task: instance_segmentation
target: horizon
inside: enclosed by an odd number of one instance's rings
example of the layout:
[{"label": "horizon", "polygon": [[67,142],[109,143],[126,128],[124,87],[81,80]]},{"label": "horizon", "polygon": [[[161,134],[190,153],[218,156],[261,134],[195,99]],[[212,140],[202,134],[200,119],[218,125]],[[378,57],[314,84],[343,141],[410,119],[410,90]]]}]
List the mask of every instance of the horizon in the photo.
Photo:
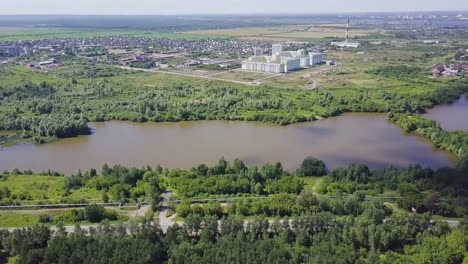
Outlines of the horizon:
[{"label": "horizon", "polygon": [[[15,16],[28,15],[119,15],[127,16],[132,15],[138,16],[147,15],[264,15],[281,14],[285,15],[304,14],[313,14],[317,15],[328,14],[341,14],[392,13],[402,12],[414,13],[437,12],[468,12],[468,1],[458,0],[447,0],[442,3],[434,0],[416,0],[409,2],[405,0],[396,0],[384,3],[371,0],[329,0],[326,5],[317,0],[290,0],[287,4],[274,0],[259,0],[252,2],[245,0],[227,1],[201,0],[194,2],[183,3],[179,0],[169,2],[161,0],[150,1],[146,0],[102,0],[98,2],[91,0],[83,0],[78,2],[69,0],[65,0],[58,2],[51,0],[36,1],[30,0],[18,0],[4,3],[0,15],[11,15]],[[303,10],[311,10],[306,12]]]},{"label": "horizon", "polygon": [[12,17],[17,16],[105,16],[120,16],[124,17],[133,16],[284,16],[307,15],[318,15],[322,16],[327,15],[333,15],[337,16],[346,15],[384,15],[395,14],[402,15],[402,13],[406,13],[409,15],[425,14],[440,13],[440,14],[451,13],[455,14],[462,13],[467,13],[465,14],[460,14],[468,16],[468,9],[464,10],[434,10],[418,11],[414,10],[402,11],[377,11],[355,12],[330,12],[312,13],[299,12],[295,13],[291,12],[276,13],[278,12],[266,13],[176,13],[166,14],[162,13],[146,14],[143,13],[139,14],[128,14],[106,13],[99,14],[97,13],[29,13],[7,14],[0,13],[0,16],[8,16]]}]

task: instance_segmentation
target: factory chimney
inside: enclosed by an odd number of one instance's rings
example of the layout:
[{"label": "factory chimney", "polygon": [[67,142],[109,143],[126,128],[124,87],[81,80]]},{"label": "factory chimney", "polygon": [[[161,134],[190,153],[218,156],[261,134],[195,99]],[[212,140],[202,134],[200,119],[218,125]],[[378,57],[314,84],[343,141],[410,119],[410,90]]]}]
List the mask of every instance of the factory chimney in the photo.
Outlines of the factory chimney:
[{"label": "factory chimney", "polygon": [[349,28],[349,24],[350,22],[348,18],[347,24],[346,33],[346,37],[345,42],[348,42]]}]

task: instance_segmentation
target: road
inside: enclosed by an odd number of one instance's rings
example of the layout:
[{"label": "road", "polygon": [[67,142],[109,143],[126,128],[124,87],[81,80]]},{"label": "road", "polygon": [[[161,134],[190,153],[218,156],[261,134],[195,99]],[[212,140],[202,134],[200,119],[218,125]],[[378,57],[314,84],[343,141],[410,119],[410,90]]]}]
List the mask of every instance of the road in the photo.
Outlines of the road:
[{"label": "road", "polygon": [[[175,221],[176,214],[167,217],[167,213],[169,209],[171,200],[173,196],[172,192],[167,191],[162,194],[163,200],[160,209],[158,219],[159,225],[163,232],[166,233],[168,228],[176,224],[179,225],[183,225],[183,222],[179,222]],[[149,205],[142,205],[139,209],[132,213],[133,217],[144,216],[149,210]],[[459,225],[459,220],[441,220],[447,222],[450,227],[455,227]],[[64,226],[64,228],[67,233],[71,233],[75,232],[75,225],[69,226]],[[97,229],[98,225],[80,225],[81,229],[87,231],[92,227]],[[49,228],[54,232],[58,231],[58,228],[53,226]],[[203,199],[203,202],[210,201],[219,200],[221,199]],[[19,228],[3,228],[11,232]],[[402,197],[384,197],[387,198],[398,199]],[[252,198],[263,199],[267,197],[250,197]],[[245,227],[249,221],[244,221]],[[127,227],[127,232],[130,233],[129,227]],[[383,198],[381,197],[370,197],[373,198]],[[269,220],[270,224],[274,221]],[[332,198],[335,196],[326,196]],[[218,225],[220,225],[220,221],[218,221]],[[235,197],[230,199],[236,199]],[[174,202],[178,202],[175,199]]]},{"label": "road", "polygon": [[160,208],[158,219],[159,220],[159,224],[163,230],[163,232],[166,232],[169,227],[172,226],[177,223],[177,224],[181,224],[183,223],[178,223],[174,220],[176,218],[176,214],[174,214],[169,217],[167,217],[167,213],[169,209],[169,202],[173,195],[172,192],[164,192],[162,196],[163,196],[162,206]]}]

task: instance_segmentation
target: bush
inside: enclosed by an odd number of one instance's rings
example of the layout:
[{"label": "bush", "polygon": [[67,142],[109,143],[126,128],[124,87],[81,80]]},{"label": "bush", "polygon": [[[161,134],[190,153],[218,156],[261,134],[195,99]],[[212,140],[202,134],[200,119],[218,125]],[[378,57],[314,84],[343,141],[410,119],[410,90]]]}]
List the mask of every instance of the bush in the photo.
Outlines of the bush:
[{"label": "bush", "polygon": [[176,211],[179,216],[184,218],[188,216],[191,212],[190,203],[188,202],[183,202],[176,207]]},{"label": "bush", "polygon": [[53,216],[44,214],[42,215],[40,215],[39,218],[39,223],[51,223],[53,220],[54,219]]},{"label": "bush", "polygon": [[104,219],[106,215],[106,211],[104,207],[100,205],[94,204],[90,205],[88,205],[84,210],[84,219],[92,223],[96,223],[100,222]]}]

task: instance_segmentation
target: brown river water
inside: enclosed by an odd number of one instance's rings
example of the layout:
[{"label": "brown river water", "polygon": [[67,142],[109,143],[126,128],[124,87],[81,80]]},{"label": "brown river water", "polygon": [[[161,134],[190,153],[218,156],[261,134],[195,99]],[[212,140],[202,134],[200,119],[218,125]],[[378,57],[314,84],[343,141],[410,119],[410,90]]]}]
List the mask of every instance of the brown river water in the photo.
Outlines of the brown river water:
[{"label": "brown river water", "polygon": [[171,123],[136,123],[116,121],[90,124],[93,129],[93,135],[58,140],[45,145],[23,144],[0,149],[0,170],[10,170],[15,168],[39,171],[50,169],[66,173],[74,173],[78,169],[86,170],[90,168],[100,169],[104,163],[130,166],[159,165],[169,168],[189,168],[203,163],[213,166],[222,155],[228,160],[240,158],[250,165],[261,165],[267,162],[279,161],[289,170],[297,168],[306,156],[314,156],[325,161],[329,169],[345,166],[351,163],[364,163],[374,168],[386,167],[391,164],[402,167],[417,163],[425,167],[437,168],[453,165],[456,160],[455,156],[445,151],[435,150],[427,140],[415,135],[405,134],[396,126],[388,122],[384,114],[371,114],[353,113],[324,120],[286,126],[254,122],[232,121],[206,121]]},{"label": "brown river water", "polygon": [[440,123],[442,128],[448,131],[461,130],[468,131],[468,100],[465,95],[456,101],[451,104],[440,105],[433,108],[428,111],[429,112],[423,116],[426,118],[434,120]]}]

